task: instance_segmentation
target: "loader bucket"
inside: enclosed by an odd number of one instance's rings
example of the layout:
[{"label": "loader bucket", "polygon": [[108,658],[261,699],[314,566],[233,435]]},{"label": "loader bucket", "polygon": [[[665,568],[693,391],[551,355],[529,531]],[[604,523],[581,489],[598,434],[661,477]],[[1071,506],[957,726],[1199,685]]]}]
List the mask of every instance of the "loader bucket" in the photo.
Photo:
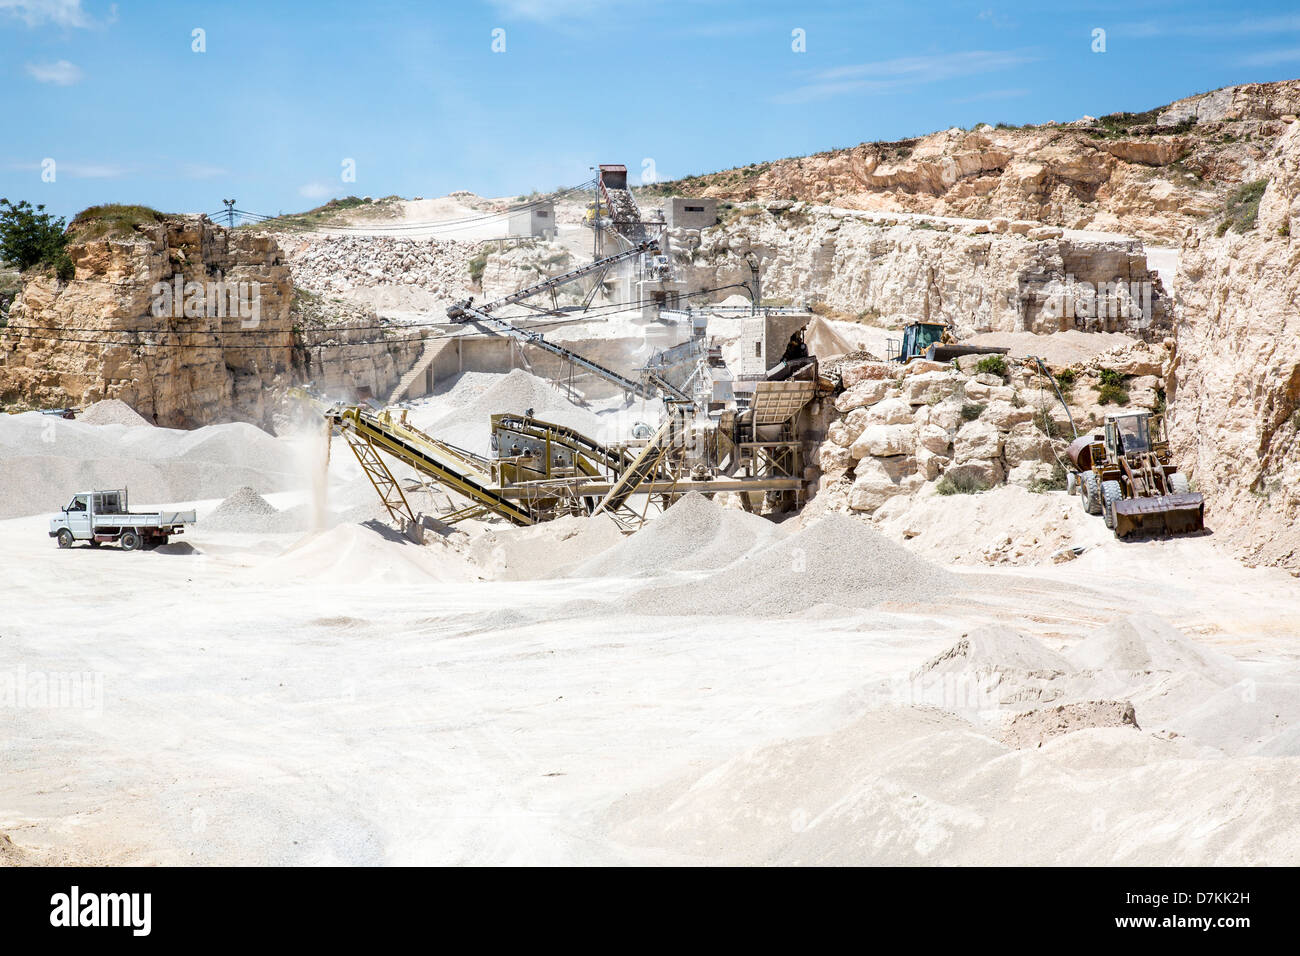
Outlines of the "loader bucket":
[{"label": "loader bucket", "polygon": [[1136,534],[1190,534],[1204,529],[1204,497],[1199,493],[1184,493],[1150,497],[1126,499],[1115,502],[1115,533],[1118,538],[1124,538]]}]

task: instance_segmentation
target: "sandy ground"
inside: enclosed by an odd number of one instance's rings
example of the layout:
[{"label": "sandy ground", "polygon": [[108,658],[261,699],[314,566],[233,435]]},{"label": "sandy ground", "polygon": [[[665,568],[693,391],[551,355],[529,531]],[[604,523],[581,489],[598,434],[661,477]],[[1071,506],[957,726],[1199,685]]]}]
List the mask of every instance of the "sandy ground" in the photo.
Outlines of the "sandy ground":
[{"label": "sandy ground", "polygon": [[[1095,546],[1071,563],[1015,569],[958,569],[959,591],[886,602],[870,610],[824,607],[794,618],[758,618],[747,613],[671,616],[625,613],[645,578],[504,580],[440,538],[418,547],[371,523],[297,535],[222,534],[198,528],[163,553],[54,548],[40,516],[0,521],[6,615],[0,630],[0,674],[96,674],[95,707],[16,706],[8,710],[0,794],[0,827],[29,860],[128,863],[439,863],[828,862],[899,863],[1291,863],[1300,844],[1296,725],[1298,587],[1285,573],[1239,567],[1206,538]],[[1138,728],[1098,719],[1026,746],[1024,725],[1004,744],[1006,715],[1083,694],[1133,700]],[[953,684],[917,679],[944,674],[965,634],[978,648]],[[982,672],[1001,699],[971,702],[961,681]],[[701,570],[667,570],[655,582],[700,582]],[[497,527],[498,550],[524,533]],[[1043,691],[1061,681],[1065,697]]]}]

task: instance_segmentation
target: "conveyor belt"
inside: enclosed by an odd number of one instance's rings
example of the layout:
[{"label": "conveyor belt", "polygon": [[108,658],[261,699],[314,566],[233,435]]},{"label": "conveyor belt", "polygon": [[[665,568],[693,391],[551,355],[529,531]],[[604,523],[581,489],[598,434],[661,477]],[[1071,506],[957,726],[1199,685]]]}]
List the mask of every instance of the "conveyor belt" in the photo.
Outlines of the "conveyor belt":
[{"label": "conveyor belt", "polygon": [[525,503],[518,503],[503,497],[495,487],[487,467],[487,461],[435,439],[416,428],[393,420],[388,415],[375,415],[358,406],[330,408],[325,414],[334,427],[353,432],[377,449],[383,451],[447,487],[469,498],[478,505],[519,525],[532,525],[536,519]]}]

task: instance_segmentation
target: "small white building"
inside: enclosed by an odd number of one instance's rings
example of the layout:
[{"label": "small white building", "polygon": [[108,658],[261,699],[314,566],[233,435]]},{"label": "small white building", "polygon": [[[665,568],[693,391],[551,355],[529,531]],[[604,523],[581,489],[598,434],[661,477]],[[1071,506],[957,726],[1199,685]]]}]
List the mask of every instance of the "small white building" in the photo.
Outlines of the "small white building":
[{"label": "small white building", "polygon": [[528,204],[512,209],[509,215],[508,236],[528,236],[552,239],[556,237],[556,230],[554,204],[550,201],[543,201]]},{"label": "small white building", "polygon": [[712,198],[691,198],[674,196],[666,198],[663,210],[664,218],[669,228],[703,229],[714,225],[717,220],[717,200]]}]

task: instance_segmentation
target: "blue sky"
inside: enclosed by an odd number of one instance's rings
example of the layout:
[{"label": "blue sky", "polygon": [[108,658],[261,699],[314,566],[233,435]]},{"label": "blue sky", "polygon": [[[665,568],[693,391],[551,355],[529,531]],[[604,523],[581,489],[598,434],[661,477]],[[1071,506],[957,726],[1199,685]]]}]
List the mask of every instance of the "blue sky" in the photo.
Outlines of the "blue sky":
[{"label": "blue sky", "polygon": [[[0,196],[42,202],[61,216],[100,202],[139,202],[168,211],[213,212],[230,196],[244,209],[267,214],[300,210],[342,194],[432,196],[463,188],[487,195],[510,195],[581,182],[596,162],[625,162],[635,177],[650,159],[660,179],[983,121],[1025,123],[1147,108],[1220,86],[1300,77],[1300,10],[1294,2],[1001,3],[997,2],[822,3],[527,0],[415,4],[386,2],[100,2],[96,0],[0,0]],[[340,179],[347,159],[355,161],[356,182]],[[1096,29],[1105,30],[1105,52],[1093,52]],[[46,159],[54,159],[54,182],[41,180]],[[203,30],[206,52],[194,52],[194,30]],[[504,30],[504,52],[493,52],[494,30]],[[805,51],[796,53],[795,30],[803,31]]]}]

